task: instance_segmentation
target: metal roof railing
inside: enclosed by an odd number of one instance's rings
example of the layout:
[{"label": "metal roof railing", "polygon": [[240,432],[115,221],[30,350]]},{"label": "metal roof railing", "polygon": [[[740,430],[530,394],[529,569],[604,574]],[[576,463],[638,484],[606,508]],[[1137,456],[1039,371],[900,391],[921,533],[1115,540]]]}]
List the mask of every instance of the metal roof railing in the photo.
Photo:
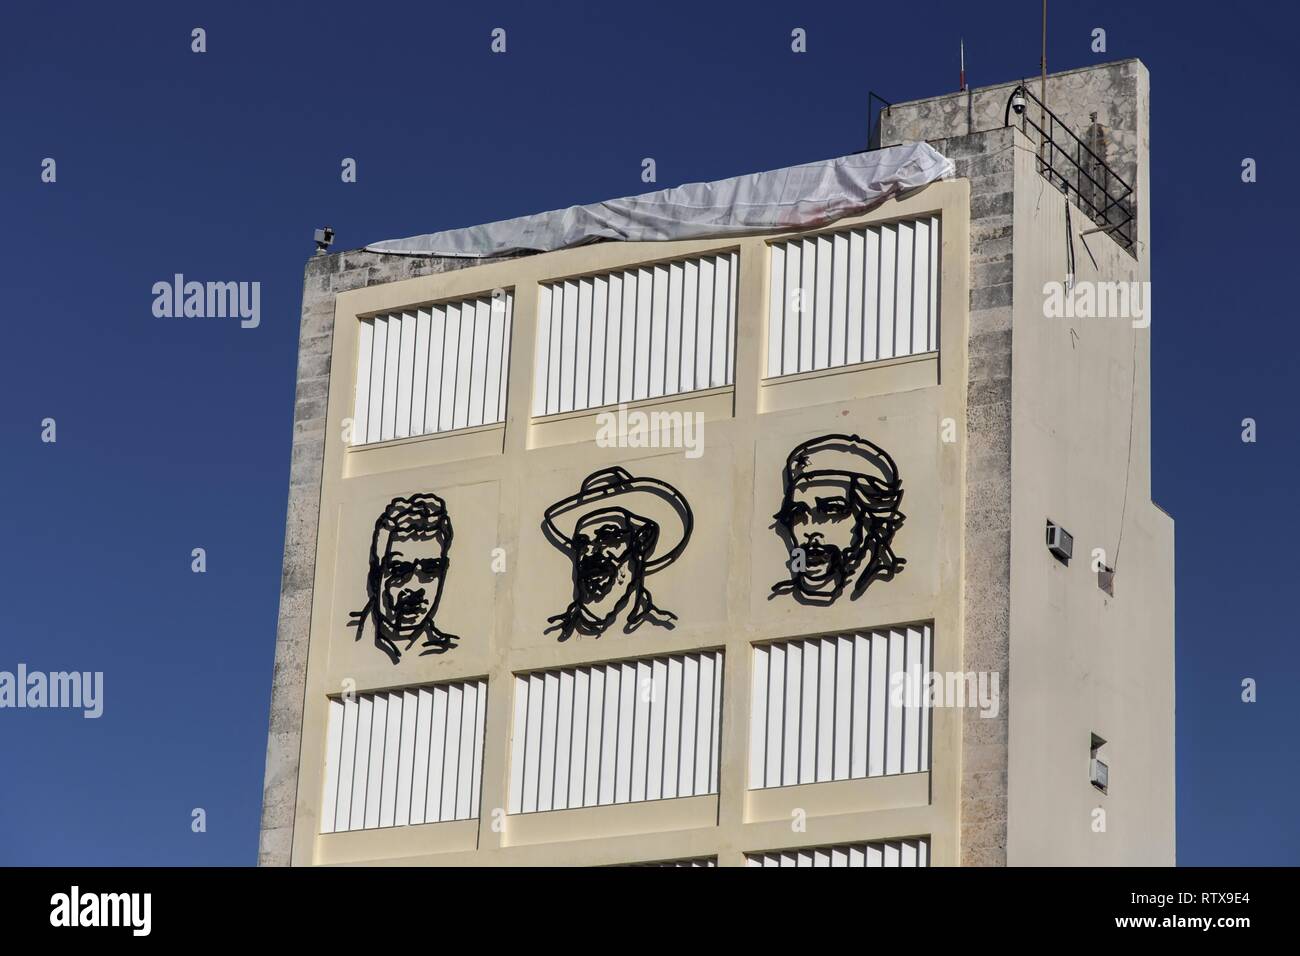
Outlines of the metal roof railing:
[{"label": "metal roof railing", "polygon": [[1136,240],[1136,226],[1133,187],[1111,169],[1102,156],[1091,148],[1035,96],[1023,82],[1012,91],[1004,112],[1004,125],[1010,125],[1013,108],[1018,115],[1022,131],[1034,138],[1028,131],[1033,130],[1039,143],[1038,172],[1074,200],[1083,212],[1131,253]]}]

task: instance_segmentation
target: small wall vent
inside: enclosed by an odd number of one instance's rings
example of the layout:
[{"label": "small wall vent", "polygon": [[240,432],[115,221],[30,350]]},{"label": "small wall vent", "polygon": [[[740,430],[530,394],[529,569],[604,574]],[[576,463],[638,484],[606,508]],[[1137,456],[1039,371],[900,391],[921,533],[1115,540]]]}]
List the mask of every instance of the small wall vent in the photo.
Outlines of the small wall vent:
[{"label": "small wall vent", "polygon": [[1109,596],[1114,597],[1114,580],[1115,574],[1114,569],[1107,566],[1102,566],[1098,571],[1098,587],[1102,590]]},{"label": "small wall vent", "polygon": [[1108,765],[1096,757],[1091,760],[1090,783],[1104,792],[1108,789]]},{"label": "small wall vent", "polygon": [[1090,748],[1089,777],[1091,785],[1104,793],[1108,792],[1108,764],[1101,759],[1101,752],[1107,741],[1093,732],[1090,736]]}]

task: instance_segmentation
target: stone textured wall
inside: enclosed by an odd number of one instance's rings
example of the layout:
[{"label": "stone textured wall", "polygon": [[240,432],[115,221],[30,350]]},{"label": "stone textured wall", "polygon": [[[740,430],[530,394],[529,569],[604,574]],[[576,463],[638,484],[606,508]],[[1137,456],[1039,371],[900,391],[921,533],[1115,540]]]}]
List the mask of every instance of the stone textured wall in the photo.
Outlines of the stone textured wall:
[{"label": "stone textured wall", "polygon": [[409,257],[353,251],[310,258],[305,270],[299,342],[290,479],[259,849],[259,865],[289,865],[297,794],[299,752],[313,589],[336,293],[475,265],[489,260]]},{"label": "stone textured wall", "polygon": [[969,358],[966,467],[963,667],[967,671],[998,672],[1002,704],[996,717],[983,718],[975,708],[965,709],[962,728],[961,857],[962,865],[1006,865],[1009,678],[1011,506],[1012,234],[1015,131],[1003,128],[994,131],[931,141],[935,147],[955,162],[958,176],[971,180]]}]

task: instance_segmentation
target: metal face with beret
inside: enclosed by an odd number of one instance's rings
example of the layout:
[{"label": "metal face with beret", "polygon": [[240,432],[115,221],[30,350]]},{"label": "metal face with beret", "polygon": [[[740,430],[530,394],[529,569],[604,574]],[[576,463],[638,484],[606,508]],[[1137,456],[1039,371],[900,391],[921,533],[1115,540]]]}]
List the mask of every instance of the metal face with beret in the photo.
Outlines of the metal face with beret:
[{"label": "metal face with beret", "polygon": [[788,594],[801,604],[826,606],[834,602],[852,581],[851,599],[856,599],[876,580],[890,581],[907,563],[892,552],[893,537],[906,518],[899,509],[904,494],[896,463],[881,447],[856,435],[830,434],[798,444],[787,458],[783,473],[783,498],[773,526],[790,552],[789,577],[773,586],[771,597]]}]

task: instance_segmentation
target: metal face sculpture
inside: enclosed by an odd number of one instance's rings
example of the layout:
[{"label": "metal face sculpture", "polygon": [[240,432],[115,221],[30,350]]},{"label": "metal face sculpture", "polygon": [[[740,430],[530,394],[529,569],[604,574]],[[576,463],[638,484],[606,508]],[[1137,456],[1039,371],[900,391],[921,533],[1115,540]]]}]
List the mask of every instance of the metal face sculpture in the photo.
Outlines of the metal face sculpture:
[{"label": "metal face sculpture", "polygon": [[366,604],[360,611],[352,612],[350,625],[358,628],[356,640],[360,640],[368,623],[373,630],[375,646],[389,656],[394,664],[423,637],[421,655],[442,653],[456,646],[457,636],[439,631],[434,622],[449,563],[452,527],[443,499],[433,494],[419,494],[406,498],[393,498],[375,523],[370,552]]},{"label": "metal face sculpture", "polygon": [[612,467],[588,475],[577,493],[547,508],[541,528],[549,541],[568,555],[572,564],[573,598],[566,611],[549,618],[546,633],[559,632],[557,640],[565,641],[575,633],[597,637],[621,618],[624,633],[630,633],[646,622],[671,629],[677,616],[656,606],[644,578],[670,565],[685,549],[693,527],[693,514],[684,497],[670,485],[656,479],[632,476],[622,468]]},{"label": "metal face sculpture", "polygon": [[904,491],[894,461],[882,448],[856,435],[831,434],[803,442],[790,453],[783,472],[783,499],[773,525],[789,550],[789,578],[774,585],[771,596],[790,594],[798,603],[825,606],[834,602],[852,580],[851,599],[857,599],[874,580],[891,580],[907,562],[892,552],[892,539],[906,518],[899,510]]}]

